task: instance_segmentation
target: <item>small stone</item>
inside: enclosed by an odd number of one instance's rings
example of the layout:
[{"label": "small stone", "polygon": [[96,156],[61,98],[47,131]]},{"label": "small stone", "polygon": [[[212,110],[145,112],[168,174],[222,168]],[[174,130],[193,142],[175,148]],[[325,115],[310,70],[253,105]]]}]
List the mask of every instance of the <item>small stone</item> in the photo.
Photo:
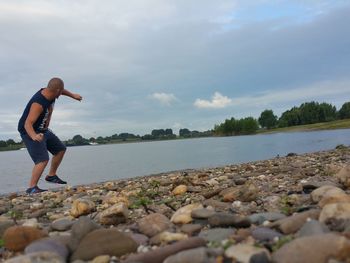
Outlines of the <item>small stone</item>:
[{"label": "small stone", "polygon": [[105,210],[101,212],[99,218],[99,222],[103,225],[117,225],[126,222],[128,217],[129,212],[127,207],[125,203],[118,203]]},{"label": "small stone", "polygon": [[202,228],[202,225],[198,224],[185,224],[181,226],[180,230],[184,233],[190,235],[188,236],[192,236],[200,232]]},{"label": "small stone", "polygon": [[220,242],[223,240],[227,239],[232,236],[235,232],[235,229],[231,228],[213,228],[215,229],[202,230],[199,234],[198,236],[205,239],[208,242]]},{"label": "small stone", "polygon": [[242,227],[249,227],[251,224],[248,218],[243,216],[232,214],[221,212],[222,213],[217,213],[212,216],[208,219],[210,226],[215,227],[229,227],[229,226],[241,228]]},{"label": "small stone", "polygon": [[22,225],[22,226],[26,226],[35,228],[39,228],[39,224],[37,219],[35,218],[30,218],[32,219],[27,219]]},{"label": "small stone", "polygon": [[304,224],[307,220],[308,218],[313,219],[318,219],[320,212],[319,210],[315,209],[299,213],[277,221],[270,224],[269,227],[277,227],[282,233],[287,234],[291,234],[297,232]]},{"label": "small stone", "polygon": [[91,262],[92,263],[109,263],[111,258],[109,255],[100,255],[102,256],[98,256],[94,258]]},{"label": "small stone", "polygon": [[172,192],[173,195],[182,195],[186,193],[188,189],[189,188],[185,185],[180,185],[176,187]]},{"label": "small stone", "polygon": [[61,218],[52,222],[51,227],[53,230],[58,231],[65,231],[70,229],[74,222],[67,218]]},{"label": "small stone", "polygon": [[12,251],[20,251],[24,250],[25,247],[34,241],[43,238],[47,236],[47,233],[43,232],[43,231],[36,228],[24,226],[12,226],[6,230],[3,236],[4,243],[4,247]]},{"label": "small stone", "polygon": [[192,218],[203,219],[207,219],[216,213],[214,212],[216,211],[204,208],[201,209],[197,209],[193,210],[191,214]]},{"label": "small stone", "polygon": [[172,227],[173,225],[167,217],[161,214],[157,213],[153,213],[153,214],[148,215],[141,219],[137,222],[139,231],[149,237],[152,237],[163,231],[168,229]]},{"label": "small stone", "polygon": [[167,231],[163,231],[165,232],[160,233],[152,238],[149,242],[153,245],[157,245],[171,243],[171,242],[183,240],[188,239],[188,235],[181,233],[172,233]]},{"label": "small stone", "polygon": [[[231,258],[241,263],[250,263],[252,262],[251,258],[255,255],[261,254],[265,254],[265,256],[261,258],[263,258],[270,259],[270,255],[267,249],[255,247],[251,245],[247,244],[236,244],[238,245],[233,245],[226,250],[225,252],[225,256],[229,258]],[[264,262],[268,262],[270,261],[266,261]]]},{"label": "small stone", "polygon": [[253,214],[248,217],[252,224],[257,224],[259,225],[266,221],[274,222],[275,221],[286,218],[286,215],[283,214],[278,212],[268,212],[264,213],[261,213]]},{"label": "small stone", "polygon": [[175,223],[176,224],[185,224],[189,223],[193,220],[191,216],[191,214],[193,210],[203,208],[202,204],[198,204],[191,204],[183,207],[179,209],[175,212],[171,218],[171,222]]},{"label": "small stone", "polygon": [[251,233],[252,237],[257,240],[264,242],[272,242],[277,238],[281,238],[283,235],[280,233],[272,229],[263,227],[259,227],[257,228],[252,230]]},{"label": "small stone", "polygon": [[79,217],[83,215],[87,215],[89,214],[95,210],[95,204],[90,200],[82,199],[78,199],[73,202],[72,207],[70,211],[70,214],[74,217]]}]

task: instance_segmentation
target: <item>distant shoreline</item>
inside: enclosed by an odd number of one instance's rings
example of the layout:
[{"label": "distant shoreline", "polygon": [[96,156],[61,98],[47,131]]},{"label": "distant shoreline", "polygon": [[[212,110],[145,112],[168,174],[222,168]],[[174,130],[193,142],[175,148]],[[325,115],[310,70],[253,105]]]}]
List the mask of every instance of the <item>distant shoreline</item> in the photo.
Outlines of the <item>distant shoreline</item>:
[{"label": "distant shoreline", "polygon": [[[305,132],[320,131],[331,130],[350,129],[350,119],[346,119],[344,120],[338,120],[330,122],[318,123],[305,125],[301,125],[282,128],[277,128],[266,130],[268,129],[260,129],[255,133],[249,135],[270,134],[277,133],[300,132]],[[123,141],[123,140],[106,143],[104,143],[93,145],[68,145],[68,147],[85,146],[97,146],[102,145],[121,144],[134,143],[155,142],[164,141],[181,140],[188,139],[211,138],[224,137],[243,136],[241,135],[230,135],[228,136],[215,135],[211,136],[187,137],[179,137],[171,139],[157,139],[147,140],[137,139],[127,140]],[[8,151],[12,151],[19,150],[25,146],[22,145],[13,145],[5,147],[0,147],[0,152]]]}]

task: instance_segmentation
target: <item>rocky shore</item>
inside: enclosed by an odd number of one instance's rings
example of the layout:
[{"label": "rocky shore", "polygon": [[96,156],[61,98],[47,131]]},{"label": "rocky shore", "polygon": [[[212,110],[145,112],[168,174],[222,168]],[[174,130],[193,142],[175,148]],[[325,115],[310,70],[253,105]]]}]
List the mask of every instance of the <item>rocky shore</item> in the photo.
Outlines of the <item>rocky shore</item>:
[{"label": "rocky shore", "polygon": [[9,263],[20,262],[82,262],[105,263],[109,262],[150,263],[222,263],[226,262],[259,263],[271,262],[280,263],[331,263],[350,262],[350,147],[339,146],[334,150],[301,155],[291,154],[264,161],[207,169],[185,171],[76,187],[69,187],[30,196],[18,193],[0,197],[0,261]]}]

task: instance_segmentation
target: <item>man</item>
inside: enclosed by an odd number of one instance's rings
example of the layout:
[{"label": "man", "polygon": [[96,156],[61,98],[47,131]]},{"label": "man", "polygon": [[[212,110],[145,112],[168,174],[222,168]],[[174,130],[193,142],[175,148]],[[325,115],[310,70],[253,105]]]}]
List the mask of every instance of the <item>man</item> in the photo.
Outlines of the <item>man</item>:
[{"label": "man", "polygon": [[52,131],[48,129],[55,102],[61,94],[72,98],[81,102],[82,98],[79,94],[72,93],[64,88],[64,84],[62,80],[58,78],[52,78],[49,82],[46,88],[41,89],[30,99],[18,123],[18,130],[25,145],[35,165],[32,171],[32,175],[29,187],[26,191],[26,193],[31,194],[39,193],[45,191],[37,186],[39,180],[49,160],[49,151],[53,156],[51,163],[51,167],[48,174],[45,179],[48,182],[60,184],[65,184],[67,183],[59,178],[56,173],[66,151],[66,147]]}]

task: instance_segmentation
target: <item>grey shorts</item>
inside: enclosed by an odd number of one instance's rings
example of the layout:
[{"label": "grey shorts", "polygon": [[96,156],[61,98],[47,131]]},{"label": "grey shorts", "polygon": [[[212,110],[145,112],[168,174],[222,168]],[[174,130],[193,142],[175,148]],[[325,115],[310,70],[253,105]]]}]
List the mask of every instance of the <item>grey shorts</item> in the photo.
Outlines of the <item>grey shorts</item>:
[{"label": "grey shorts", "polygon": [[49,156],[48,152],[49,152],[53,155],[55,155],[62,151],[66,151],[66,147],[54,133],[49,130],[43,132],[44,136],[44,140],[40,142],[32,140],[27,134],[23,135],[21,135],[23,141],[26,146],[28,152],[32,159],[35,164],[37,164],[44,161],[48,161],[49,160]]}]

